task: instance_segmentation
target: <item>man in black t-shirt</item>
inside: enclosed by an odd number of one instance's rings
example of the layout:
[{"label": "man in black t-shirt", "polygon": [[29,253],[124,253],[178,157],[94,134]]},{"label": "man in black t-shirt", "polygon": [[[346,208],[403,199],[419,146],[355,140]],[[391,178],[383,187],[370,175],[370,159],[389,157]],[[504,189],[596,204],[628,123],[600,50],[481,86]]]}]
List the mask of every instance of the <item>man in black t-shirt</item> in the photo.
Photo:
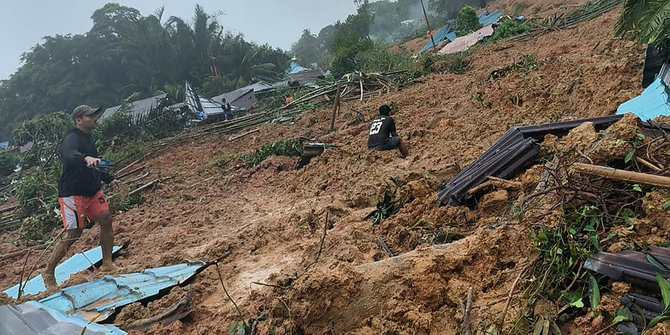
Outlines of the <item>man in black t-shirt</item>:
[{"label": "man in black t-shirt", "polygon": [[396,127],[393,118],[389,116],[390,108],[388,105],[382,105],[379,109],[379,116],[372,121],[369,129],[368,148],[370,149],[383,150],[391,150],[398,148],[403,158],[407,156],[408,152],[407,146],[398,135],[396,131]]}]

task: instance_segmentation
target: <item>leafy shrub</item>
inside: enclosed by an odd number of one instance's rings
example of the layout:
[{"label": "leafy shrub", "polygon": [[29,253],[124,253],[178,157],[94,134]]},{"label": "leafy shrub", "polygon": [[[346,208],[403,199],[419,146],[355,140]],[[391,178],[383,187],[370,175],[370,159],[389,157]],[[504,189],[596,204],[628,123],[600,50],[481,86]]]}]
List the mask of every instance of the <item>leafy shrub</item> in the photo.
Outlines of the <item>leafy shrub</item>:
[{"label": "leafy shrub", "polygon": [[268,157],[273,155],[282,156],[300,156],[300,144],[294,139],[290,139],[288,140],[275,142],[271,144],[267,144],[256,150],[252,153],[247,155],[240,155],[240,161],[244,162],[248,168],[254,167],[262,162]]},{"label": "leafy shrub", "polygon": [[21,161],[21,156],[17,153],[9,150],[5,148],[0,148],[0,176],[7,176],[11,175],[16,168],[17,164]]},{"label": "leafy shrub", "polygon": [[495,30],[493,34],[487,41],[493,41],[510,37],[522,34],[529,31],[533,28],[533,24],[529,21],[523,22],[522,23],[512,19],[504,19]]},{"label": "leafy shrub", "polygon": [[121,146],[133,139],[137,138],[140,134],[139,129],[133,125],[132,119],[130,115],[124,111],[119,111],[100,122],[93,131],[93,136],[96,141],[96,145],[101,152],[108,148]]},{"label": "leafy shrub", "polygon": [[482,26],[477,15],[475,8],[467,5],[462,7],[459,11],[457,16],[456,21],[455,29],[458,36],[463,36],[468,34],[481,28]]},{"label": "leafy shrub", "polygon": [[42,244],[50,240],[53,229],[57,227],[61,221],[59,215],[52,211],[49,211],[44,213],[35,213],[23,219],[19,232],[19,243],[28,246]]},{"label": "leafy shrub", "polygon": [[31,143],[33,144],[28,151],[24,153],[23,164],[24,168],[37,165],[48,165],[49,162],[57,161],[61,153],[58,149],[69,129],[74,125],[71,116],[63,112],[52,113],[52,114],[37,116],[30,120],[26,121],[13,132],[14,145],[21,146]]},{"label": "leafy shrub", "polygon": [[364,218],[365,220],[370,219],[373,221],[373,225],[379,224],[382,220],[391,216],[397,213],[403,205],[405,200],[404,198],[396,199],[398,191],[403,184],[402,182],[399,182],[398,177],[390,177],[389,179],[393,184],[393,189],[387,181],[382,198],[378,202],[375,210],[369,214]]},{"label": "leafy shrub", "polygon": [[60,165],[56,165],[47,171],[39,167],[34,168],[29,171],[23,173],[22,177],[17,184],[15,194],[16,199],[22,210],[24,215],[27,216],[37,213],[50,211],[57,206],[57,184],[60,174]]},{"label": "leafy shrub", "polygon": [[117,196],[109,199],[109,206],[111,212],[126,211],[130,210],[130,209],[142,204],[146,201],[145,197],[139,194],[134,194],[123,198],[123,199]]}]

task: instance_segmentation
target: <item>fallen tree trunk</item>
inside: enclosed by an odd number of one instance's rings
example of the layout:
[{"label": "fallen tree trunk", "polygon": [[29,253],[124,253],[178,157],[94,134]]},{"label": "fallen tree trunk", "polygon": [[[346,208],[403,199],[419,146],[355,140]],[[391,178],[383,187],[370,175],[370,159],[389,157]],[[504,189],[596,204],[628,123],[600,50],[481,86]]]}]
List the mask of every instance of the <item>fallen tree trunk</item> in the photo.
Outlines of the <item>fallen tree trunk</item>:
[{"label": "fallen tree trunk", "polygon": [[670,188],[670,177],[661,176],[650,174],[629,171],[611,168],[611,167],[602,166],[580,163],[576,163],[572,165],[572,169],[577,172],[584,174],[593,175],[616,180],[632,183],[636,183],[659,187],[662,188]]}]

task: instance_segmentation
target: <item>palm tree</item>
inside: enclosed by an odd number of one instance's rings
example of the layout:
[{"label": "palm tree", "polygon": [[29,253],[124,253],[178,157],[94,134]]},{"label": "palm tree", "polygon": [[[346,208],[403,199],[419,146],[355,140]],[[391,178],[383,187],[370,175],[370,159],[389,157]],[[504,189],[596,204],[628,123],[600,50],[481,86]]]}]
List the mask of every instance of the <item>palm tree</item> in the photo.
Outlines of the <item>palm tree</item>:
[{"label": "palm tree", "polygon": [[615,29],[617,36],[620,36],[630,32],[639,43],[646,44],[646,43],[653,44],[664,50],[667,46],[670,34],[670,24],[668,20],[670,16],[670,0],[625,0],[621,16],[616,24]]}]

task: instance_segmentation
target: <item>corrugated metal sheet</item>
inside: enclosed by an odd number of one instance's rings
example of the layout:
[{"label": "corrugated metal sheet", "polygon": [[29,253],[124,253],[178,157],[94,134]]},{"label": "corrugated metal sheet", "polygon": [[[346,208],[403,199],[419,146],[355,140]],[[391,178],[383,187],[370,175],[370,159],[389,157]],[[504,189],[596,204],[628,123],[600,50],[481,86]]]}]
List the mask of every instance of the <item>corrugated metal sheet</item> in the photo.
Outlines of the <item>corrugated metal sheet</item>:
[{"label": "corrugated metal sheet", "polygon": [[483,27],[476,31],[464,36],[458,37],[438,51],[438,53],[443,54],[447,54],[465,51],[485,37],[493,35],[493,30],[492,26],[488,25]]},{"label": "corrugated metal sheet", "polygon": [[[442,42],[446,40],[452,41],[457,38],[455,33],[452,29],[451,25],[447,24],[432,36],[436,46]],[[432,42],[429,37],[427,42],[421,50],[420,53],[422,53],[432,48]]]},{"label": "corrugated metal sheet", "polygon": [[535,141],[543,139],[546,134],[553,134],[559,136],[567,134],[569,130],[576,127],[584,122],[593,122],[596,129],[603,129],[621,119],[621,115],[565,121],[534,126],[513,127],[509,130],[488,149],[451,179],[444,189],[437,193],[442,205],[461,205],[474,196],[466,194],[468,190],[486,181],[488,176],[503,178],[510,177],[516,171],[536,156],[538,151]]},{"label": "corrugated metal sheet", "polygon": [[[127,105],[127,109],[126,111],[133,119],[137,119],[142,117],[149,113],[153,109],[160,105],[161,101],[166,99],[170,99],[169,94],[162,94],[160,95],[132,102]],[[100,118],[101,121],[109,117],[121,109],[122,105],[106,108]]]},{"label": "corrugated metal sheet", "polygon": [[[102,259],[101,247],[97,247],[82,253],[77,253],[60,264],[55,269],[55,278],[58,285],[59,285],[66,281],[72,275],[89,268],[93,265],[99,263]],[[41,274],[27,281],[23,290],[23,295],[35,295],[46,290],[43,279]],[[19,283],[5,290],[4,293],[10,297],[16,299],[18,296]],[[113,253],[115,253],[122,249],[123,246],[113,246]]]},{"label": "corrugated metal sheet", "polygon": [[317,68],[318,69],[306,70],[292,74],[287,74],[292,80],[300,82],[302,84],[306,82],[313,82],[319,79],[324,79],[325,75],[322,70]]},{"label": "corrugated metal sheet", "polygon": [[[661,72],[663,65],[667,63],[670,59],[670,55],[666,52],[661,53],[658,49],[653,46],[649,45],[645,51],[645,56],[642,77],[642,87],[645,88],[649,86],[656,78]],[[663,79],[666,84],[670,83],[670,81],[668,81],[667,74],[668,71],[664,71]]]},{"label": "corrugated metal sheet", "polygon": [[203,260],[193,262],[186,262],[171,266],[147,269],[139,273],[126,274],[114,277],[106,276],[101,279],[65,288],[54,294],[39,301],[44,305],[90,321],[94,320],[98,322],[103,321],[111,315],[117,308],[157,294],[164,289],[184,282],[207,265]]},{"label": "corrugated metal sheet", "polygon": [[624,114],[629,112],[635,114],[643,120],[650,120],[662,115],[670,115],[670,98],[667,86],[663,82],[661,77],[657,77],[640,95],[621,104],[617,110],[617,114]]},{"label": "corrugated metal sheet", "polygon": [[223,114],[223,109],[221,105],[211,99],[204,97],[200,97],[195,91],[192,87],[189,82],[185,82],[186,98],[186,104],[200,119],[204,119],[210,116],[216,115]]},{"label": "corrugated metal sheet", "polygon": [[[624,295],[621,301],[633,314],[635,324],[640,331],[646,322],[657,316],[663,312],[664,306],[658,298],[660,294],[660,288],[655,277],[657,273],[666,279],[670,278],[670,273],[655,266],[647,260],[646,253],[630,250],[624,250],[618,253],[599,252],[589,258],[584,264],[584,268],[618,281],[622,281],[632,284],[636,293],[629,292]],[[650,246],[645,250],[666,267],[670,267],[670,248]]]},{"label": "corrugated metal sheet", "polygon": [[213,97],[212,100],[217,102],[221,104],[224,97],[227,103],[229,103],[233,106],[243,109],[248,109],[256,104],[258,100],[257,99],[254,94],[254,90],[249,88],[245,89],[240,89],[222,94],[218,96]]},{"label": "corrugated metal sheet", "polygon": [[485,9],[483,12],[478,15],[479,21],[481,25],[485,27],[488,26],[492,25],[498,21],[502,17],[502,13],[499,9],[495,9],[494,11],[490,13]]},{"label": "corrugated metal sheet", "polygon": [[6,305],[0,306],[0,334],[5,335],[78,335],[82,334],[87,335],[124,335],[127,333],[112,325],[103,325],[86,321],[76,317],[70,316],[60,311],[48,307],[34,301],[30,301],[17,305]]}]

